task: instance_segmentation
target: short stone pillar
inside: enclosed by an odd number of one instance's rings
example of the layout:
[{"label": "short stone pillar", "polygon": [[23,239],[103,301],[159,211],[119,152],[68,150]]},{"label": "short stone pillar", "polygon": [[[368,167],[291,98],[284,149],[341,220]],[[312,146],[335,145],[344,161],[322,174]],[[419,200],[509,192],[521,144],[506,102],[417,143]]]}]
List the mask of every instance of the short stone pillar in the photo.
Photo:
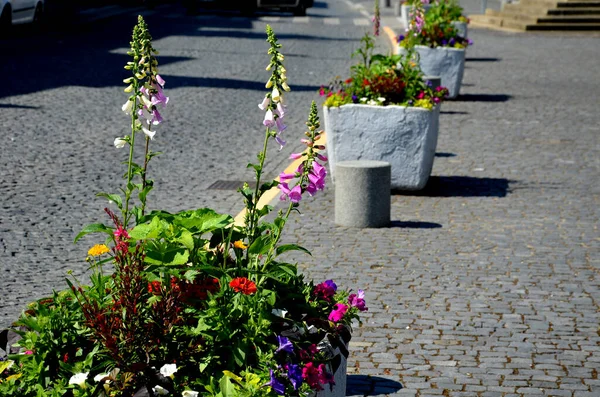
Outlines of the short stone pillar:
[{"label": "short stone pillar", "polygon": [[366,160],[355,160],[351,161],[343,161],[335,163],[335,224],[342,226],[365,228],[384,227],[390,225],[391,199],[391,166],[389,162]]},{"label": "short stone pillar", "polygon": [[441,77],[439,76],[433,76],[427,75],[429,76],[423,76],[423,80],[427,83],[427,82],[431,82],[431,87],[435,89],[437,87],[442,85],[441,82]]}]

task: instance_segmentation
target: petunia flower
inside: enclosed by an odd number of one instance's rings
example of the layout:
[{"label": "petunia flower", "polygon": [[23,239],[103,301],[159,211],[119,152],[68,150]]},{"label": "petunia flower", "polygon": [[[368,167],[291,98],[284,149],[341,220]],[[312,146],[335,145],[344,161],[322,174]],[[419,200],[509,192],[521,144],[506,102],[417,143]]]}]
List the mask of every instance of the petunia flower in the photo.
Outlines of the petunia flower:
[{"label": "petunia flower", "polygon": [[294,349],[293,345],[290,340],[286,337],[280,336],[278,334],[277,338],[278,344],[279,342],[279,346],[276,350],[276,353],[281,351],[290,353],[294,353]]},{"label": "petunia flower", "polygon": [[338,303],[334,305],[334,309],[330,314],[328,317],[329,320],[333,322],[339,322],[344,316],[348,309],[348,306],[344,304]]},{"label": "petunia flower", "polygon": [[68,384],[78,385],[78,386],[82,388],[86,388],[86,381],[89,374],[89,372],[84,372],[86,373],[78,373],[74,375],[69,379]]},{"label": "petunia flower", "polygon": [[177,368],[176,364],[165,364],[159,369],[160,374],[164,376],[172,379],[174,378],[174,374],[177,372]]},{"label": "petunia flower", "polygon": [[294,390],[298,390],[301,385],[303,381],[302,373],[302,369],[299,365],[295,364],[290,364],[288,367],[288,378],[292,384],[294,388]]},{"label": "petunia flower", "polygon": [[270,380],[267,384],[272,387],[275,392],[280,395],[284,395],[285,393],[285,387],[283,383],[277,379],[273,370],[271,368],[270,373]]}]

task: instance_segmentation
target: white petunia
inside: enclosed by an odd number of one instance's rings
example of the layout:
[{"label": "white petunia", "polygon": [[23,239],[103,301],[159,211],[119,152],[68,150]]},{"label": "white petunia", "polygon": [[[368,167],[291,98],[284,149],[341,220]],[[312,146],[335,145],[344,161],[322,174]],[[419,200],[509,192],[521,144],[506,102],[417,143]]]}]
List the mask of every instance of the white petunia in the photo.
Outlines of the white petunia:
[{"label": "white petunia", "polygon": [[178,372],[177,371],[177,367],[176,364],[165,364],[159,370],[162,376],[163,375],[165,377],[173,377],[174,373]]},{"label": "white petunia", "polygon": [[155,394],[160,395],[168,395],[169,393],[170,392],[166,389],[158,385],[152,388],[152,389]]},{"label": "white petunia", "polygon": [[199,396],[199,392],[187,390],[182,392],[182,397],[197,397]]},{"label": "white petunia", "polygon": [[109,373],[103,373],[99,374],[94,377],[94,381],[96,382],[100,382],[101,381],[105,378],[109,376]]},{"label": "white petunia", "polygon": [[89,372],[84,372],[86,373],[79,373],[74,375],[70,378],[68,383],[80,386],[81,388],[85,388],[86,386],[86,382]]}]

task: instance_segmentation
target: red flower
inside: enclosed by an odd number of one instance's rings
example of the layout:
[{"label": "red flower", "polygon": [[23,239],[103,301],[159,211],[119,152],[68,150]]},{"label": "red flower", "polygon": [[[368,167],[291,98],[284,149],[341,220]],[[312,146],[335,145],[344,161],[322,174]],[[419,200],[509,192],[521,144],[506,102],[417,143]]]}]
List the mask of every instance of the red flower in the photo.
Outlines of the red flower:
[{"label": "red flower", "polygon": [[160,281],[154,281],[148,283],[148,292],[153,294],[156,295],[160,295],[161,293],[161,287],[162,285]]},{"label": "red flower", "polygon": [[351,78],[347,78],[349,79],[345,80],[345,83],[348,84],[352,83],[353,79]]},{"label": "red flower", "polygon": [[241,292],[246,295],[251,295],[257,291],[256,284],[252,281],[244,277],[239,277],[232,280],[229,285],[233,288],[235,292]]},{"label": "red flower", "polygon": [[365,79],[363,81],[363,86],[369,86],[370,84],[369,80]]}]

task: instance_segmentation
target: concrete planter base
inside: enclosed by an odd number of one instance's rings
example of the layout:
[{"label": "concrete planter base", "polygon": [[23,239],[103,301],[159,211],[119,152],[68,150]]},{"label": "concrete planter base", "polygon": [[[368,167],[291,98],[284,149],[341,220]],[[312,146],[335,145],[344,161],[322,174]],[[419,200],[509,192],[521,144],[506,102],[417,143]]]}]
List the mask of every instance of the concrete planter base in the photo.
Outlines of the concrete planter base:
[{"label": "concrete planter base", "polygon": [[391,188],[401,190],[419,190],[425,187],[432,169],[437,142],[439,126],[439,106],[432,110],[420,108],[396,106],[374,106],[358,104],[350,104],[335,108],[323,107],[324,123],[327,139],[327,150],[332,178],[335,184],[335,162],[355,160],[369,160],[384,161],[391,164]]},{"label": "concrete planter base", "polygon": [[347,358],[341,355],[342,360],[339,368],[335,371],[334,376],[335,385],[332,391],[329,386],[325,386],[324,390],[320,391],[313,395],[316,397],[346,397],[347,373]]},{"label": "concrete planter base", "polygon": [[419,65],[425,75],[441,76],[441,85],[449,89],[449,98],[456,98],[459,94],[464,72],[465,58],[466,50],[462,49],[443,47],[430,48],[425,46],[417,46],[414,47],[419,56]]}]

